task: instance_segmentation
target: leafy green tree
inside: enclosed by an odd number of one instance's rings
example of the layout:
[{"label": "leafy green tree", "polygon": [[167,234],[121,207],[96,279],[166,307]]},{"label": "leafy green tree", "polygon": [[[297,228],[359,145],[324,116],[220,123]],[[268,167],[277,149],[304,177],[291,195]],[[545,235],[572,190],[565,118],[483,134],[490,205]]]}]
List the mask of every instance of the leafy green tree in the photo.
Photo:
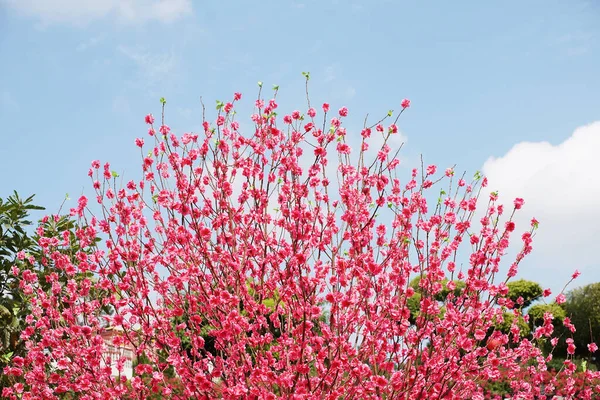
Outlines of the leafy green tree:
[{"label": "leafy green tree", "polygon": [[[495,328],[502,332],[502,333],[507,334],[511,332],[511,328],[515,318],[516,318],[513,312],[503,312],[503,321],[495,323]],[[525,320],[523,316],[519,315],[518,319],[516,324],[520,331],[520,337],[526,337],[530,335],[531,331],[530,327]]]},{"label": "leafy green tree", "polygon": [[[55,216],[43,219],[37,223],[32,222],[30,212],[44,210],[44,208],[33,203],[34,194],[24,199],[16,192],[5,199],[0,198],[0,371],[2,371],[9,361],[16,356],[23,356],[25,351],[24,344],[20,338],[20,333],[24,328],[25,318],[30,312],[29,295],[21,287],[21,271],[35,272],[35,278],[43,290],[51,290],[51,285],[46,278],[52,273],[57,275],[57,281],[64,288],[68,279],[80,280],[85,278],[93,279],[92,273],[75,273],[69,277],[66,272],[53,266],[50,258],[45,256],[39,244],[40,237],[61,237],[64,245],[54,246],[53,251],[58,251],[73,258],[81,249],[75,234],[78,227],[69,215]],[[0,390],[8,383],[5,376],[0,373]],[[91,291],[90,295],[97,296]]]},{"label": "leafy green tree", "polygon": [[[600,345],[600,282],[590,284],[573,290],[568,293],[566,297],[566,301],[562,306],[566,315],[576,327],[576,331],[572,335],[576,349],[575,354],[586,357],[590,355],[587,345],[593,342]],[[595,364],[600,365],[599,359],[600,355],[595,352]]]},{"label": "leafy green tree", "polygon": [[535,301],[542,297],[543,291],[542,287],[538,283],[527,280],[521,279],[519,280],[511,281],[506,284],[509,290],[508,297],[517,305],[519,304],[518,300],[522,297],[523,302],[521,306],[523,308],[527,308]]},{"label": "leafy green tree", "polygon": [[[409,283],[409,285],[415,292],[413,296],[407,299],[407,306],[410,312],[409,322],[414,325],[420,313],[421,305],[421,300],[426,289],[422,288],[421,281],[422,277],[420,275],[413,278]],[[445,303],[451,293],[456,297],[458,297],[466,285],[464,281],[458,280],[453,281],[454,287],[452,290],[448,288],[448,283],[451,281],[446,278],[435,282],[437,285],[430,285],[431,288],[436,287],[440,290],[433,295],[434,300],[441,303]],[[445,307],[441,305],[439,317],[442,318],[445,312]]]},{"label": "leafy green tree", "polygon": [[[450,281],[445,278],[441,280],[440,279],[439,283],[441,287],[439,292],[435,294],[435,300],[442,302],[446,300],[451,291],[455,296],[459,296],[461,292],[466,286],[465,282],[461,280],[457,280],[453,281],[455,288],[452,290],[448,289],[448,284]],[[423,293],[423,289],[420,285],[421,280],[421,276],[417,276],[410,281],[409,286],[413,288],[417,293]]]},{"label": "leafy green tree", "polygon": [[537,304],[531,307],[528,311],[529,319],[529,323],[532,330],[536,328],[543,325],[544,321],[544,314],[548,312],[552,314],[554,318],[554,322],[555,326],[562,326],[563,321],[566,315],[565,310],[559,305],[553,302],[549,304]]},{"label": "leafy green tree", "polygon": [[[33,204],[33,196],[23,199],[15,192],[5,200],[0,197],[0,372],[10,359],[23,351],[22,344],[18,338],[21,331],[23,319],[27,312],[27,308],[24,304],[24,296],[19,287],[19,281],[13,272],[13,267],[19,268],[25,261],[19,259],[21,254],[36,252],[36,243],[32,235],[27,230],[32,224],[29,218],[30,211],[42,210],[44,208]],[[4,382],[0,381],[0,386]]]}]

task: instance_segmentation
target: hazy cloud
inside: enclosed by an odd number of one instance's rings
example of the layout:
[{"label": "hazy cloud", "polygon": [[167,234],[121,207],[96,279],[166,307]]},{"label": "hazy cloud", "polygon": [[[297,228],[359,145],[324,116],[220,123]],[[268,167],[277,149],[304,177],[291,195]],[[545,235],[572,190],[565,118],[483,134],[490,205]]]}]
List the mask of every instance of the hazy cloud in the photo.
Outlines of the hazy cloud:
[{"label": "hazy cloud", "polygon": [[124,46],[119,46],[117,50],[135,64],[137,70],[136,83],[149,89],[151,89],[158,84],[169,80],[177,67],[177,58],[173,52],[163,53],[153,53],[140,48],[135,48]]},{"label": "hazy cloud", "polygon": [[80,43],[76,48],[77,51],[82,52],[94,47],[101,43],[104,39],[106,35],[98,35]]},{"label": "hazy cloud", "polygon": [[58,0],[0,0],[4,4],[22,14],[36,18],[44,25],[63,23],[75,25],[84,25],[92,21],[109,17],[114,18],[120,23],[131,24],[137,24],[152,21],[167,23],[172,22],[192,12],[192,0]]}]

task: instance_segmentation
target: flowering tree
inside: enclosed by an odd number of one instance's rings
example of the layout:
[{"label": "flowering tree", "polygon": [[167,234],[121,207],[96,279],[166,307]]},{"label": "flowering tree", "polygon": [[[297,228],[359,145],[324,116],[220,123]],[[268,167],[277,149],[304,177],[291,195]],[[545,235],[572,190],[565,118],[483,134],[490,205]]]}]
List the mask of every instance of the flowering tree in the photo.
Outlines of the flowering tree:
[{"label": "flowering tree", "polygon": [[[66,275],[50,268],[40,246],[40,237],[34,232],[27,231],[34,224],[30,220],[30,212],[45,209],[33,203],[33,195],[23,199],[15,192],[4,200],[0,198],[0,370],[3,370],[12,357],[23,357],[26,345],[20,336],[25,324],[25,318],[31,313],[29,299],[34,292],[28,282],[39,282],[43,291],[51,288],[46,278],[50,273],[57,285],[64,285],[69,279],[76,280],[93,277],[88,274]],[[39,228],[50,236],[60,236],[65,244],[63,253],[67,257],[80,250],[74,234],[75,223],[69,215],[49,219],[45,217]],[[0,374],[0,391],[9,383],[7,374]]]},{"label": "flowering tree", "polygon": [[[76,233],[80,250],[71,258],[63,256],[61,238],[52,236],[39,239],[46,256],[57,270],[70,275],[92,272],[95,279],[72,280],[45,291],[35,279],[23,285],[32,295],[33,312],[23,335],[28,351],[3,371],[16,382],[2,394],[10,398],[170,398],[419,399],[482,399],[485,383],[510,377],[512,395],[536,399],[552,388],[558,376],[546,374],[547,358],[536,345],[536,339],[553,336],[553,317],[548,312],[530,339],[522,338],[516,317],[508,333],[494,329],[504,312],[501,306],[513,307],[506,282],[517,274],[518,264],[531,250],[536,221],[521,235],[522,247],[503,277],[499,267],[515,230],[513,215],[524,203],[518,198],[506,209],[492,192],[484,212],[476,214],[481,189],[488,181],[478,173],[470,183],[449,168],[440,174],[434,165],[414,169],[406,179],[399,177],[398,149],[391,149],[389,138],[398,133],[397,119],[411,104],[406,99],[394,120],[392,113],[352,134],[342,124],[349,111],[343,107],[333,114],[328,104],[312,108],[307,87],[307,111],[294,111],[278,119],[276,91],[269,101],[257,96],[250,135],[242,132],[233,106],[242,99],[237,92],[230,103],[218,102],[215,120],[204,117],[203,132],[175,135],[165,123],[164,108],[158,125],[152,115],[145,116],[150,140],[136,139],[142,155],[142,176],[120,188],[109,165],[94,161],[89,172],[101,211],[93,216],[83,195],[71,213],[81,221]],[[123,333],[113,337],[113,345],[129,344],[139,357],[131,380],[111,370],[112,361],[122,372],[124,360],[106,360],[102,335],[108,324]],[[583,388],[568,380],[565,391],[587,399],[600,390],[597,374],[586,371]],[[560,374],[569,377],[575,372],[569,360]],[[411,314],[409,304],[417,298],[418,312]],[[114,310],[112,315],[102,314],[106,306]],[[464,267],[460,250],[468,252]],[[418,275],[417,289],[409,282]]]}]

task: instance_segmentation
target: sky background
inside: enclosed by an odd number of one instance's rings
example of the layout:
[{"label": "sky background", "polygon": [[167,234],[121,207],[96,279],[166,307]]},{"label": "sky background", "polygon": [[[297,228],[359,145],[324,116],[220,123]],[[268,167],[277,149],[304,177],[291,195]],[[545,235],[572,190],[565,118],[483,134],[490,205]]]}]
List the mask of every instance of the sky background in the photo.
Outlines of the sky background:
[{"label": "sky background", "polygon": [[126,178],[140,178],[139,151],[132,142],[146,133],[144,114],[160,112],[159,97],[167,98],[167,122],[176,132],[199,131],[201,120],[200,96],[212,110],[215,100],[228,100],[236,90],[243,93],[248,106],[257,92],[257,81],[263,81],[266,88],[278,83],[281,111],[305,110],[303,71],[311,71],[311,99],[315,105],[327,101],[335,109],[346,105],[350,111],[349,128],[356,127],[356,136],[365,114],[382,117],[390,109],[399,110],[403,97],[413,102],[399,122],[405,145],[401,154],[404,167],[418,167],[419,156],[443,168],[457,164],[458,171],[484,171],[491,185],[508,204],[517,196],[527,201],[518,219],[522,230],[534,216],[541,222],[532,255],[522,264],[520,274],[558,292],[576,268],[583,273],[574,286],[600,281],[598,254],[600,233],[600,157],[600,1],[429,2],[425,5],[399,1],[261,1],[197,2],[189,0],[0,0],[0,198],[6,198],[14,189],[24,196],[35,193],[37,203],[55,213],[68,192],[72,207],[80,194],[93,195],[87,172],[92,159],[107,161]]}]

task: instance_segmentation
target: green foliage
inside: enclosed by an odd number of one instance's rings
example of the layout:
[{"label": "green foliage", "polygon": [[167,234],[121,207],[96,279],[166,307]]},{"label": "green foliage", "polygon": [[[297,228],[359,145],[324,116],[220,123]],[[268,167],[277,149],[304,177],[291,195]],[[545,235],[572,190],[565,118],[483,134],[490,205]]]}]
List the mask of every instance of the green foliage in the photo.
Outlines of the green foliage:
[{"label": "green foliage", "polygon": [[[35,239],[25,230],[33,224],[29,219],[29,212],[44,209],[33,204],[33,196],[23,199],[15,192],[5,200],[0,198],[0,371],[5,367],[10,358],[21,353],[23,349],[19,337],[22,326],[23,319],[28,309],[23,305],[24,296],[19,288],[19,284],[12,271],[13,266],[20,267],[24,262],[17,259],[17,254],[22,251],[26,253],[34,253],[36,249]],[[0,379],[0,388],[4,385],[5,381]]]},{"label": "green foliage", "polygon": [[[50,286],[45,277],[52,272],[58,273],[58,283],[65,285],[68,279],[64,271],[54,268],[49,260],[44,257],[42,250],[38,244],[39,234],[32,229],[35,225],[30,218],[30,212],[44,210],[43,207],[33,204],[33,195],[24,199],[16,192],[4,200],[0,198],[0,372],[11,359],[24,354],[24,344],[20,338],[20,333],[24,328],[25,317],[30,313],[29,298],[23,292],[19,285],[19,278],[13,272],[13,267],[17,268],[17,274],[26,269],[33,271],[37,274],[38,282],[42,289],[49,290]],[[68,245],[52,248],[73,258],[81,249],[75,235],[76,225],[69,215],[55,218],[50,218],[45,222],[39,224],[45,237],[60,237],[68,239]],[[92,274],[76,274],[74,279],[89,279]],[[0,389],[7,384],[6,377],[0,376]],[[26,257],[17,257],[20,252]]]},{"label": "green foliage", "polygon": [[530,306],[533,302],[537,300],[541,297],[543,293],[543,289],[538,283],[531,281],[521,279],[514,281],[508,282],[507,285],[509,290],[508,297],[516,304],[519,297],[521,297],[523,300],[522,308],[526,308]]},{"label": "green foliage", "polygon": [[[505,334],[509,334],[511,332],[511,328],[515,318],[514,312],[503,312],[503,321],[494,323],[495,328]],[[531,332],[530,326],[528,324],[525,320],[523,316],[519,315],[518,317],[517,326],[520,330],[520,337],[528,337]]]},{"label": "green foliage", "polygon": [[543,317],[545,313],[550,312],[554,317],[554,325],[557,326],[562,325],[562,322],[566,314],[562,307],[555,303],[548,304],[538,304],[531,307],[528,311],[530,327],[533,330],[535,327],[542,326],[544,321]]},{"label": "green foliage", "polygon": [[570,317],[577,330],[572,334],[576,348],[576,354],[584,356],[588,356],[589,352],[586,345],[592,342],[600,343],[600,283],[594,283],[570,291],[567,295],[567,301],[562,306],[564,309],[566,316]]},{"label": "green foliage", "polygon": [[[599,369],[593,364],[588,363],[585,359],[579,358],[569,358],[577,367],[576,372],[585,372],[585,370],[593,371],[597,371]],[[547,363],[548,369],[558,371],[564,368],[564,363],[567,358],[562,356],[554,356],[551,361]]]},{"label": "green foliage", "polygon": [[[441,291],[435,294],[434,299],[440,302],[446,301],[448,295],[452,292],[455,296],[459,296],[462,291],[466,285],[464,281],[459,280],[453,281],[455,285],[455,289],[451,291],[447,286],[450,281],[446,278],[439,281],[442,286]],[[421,276],[417,276],[410,281],[409,286],[413,288],[417,293],[423,293],[423,289],[420,287]]]},{"label": "green foliage", "polygon": [[[432,296],[423,288],[420,285],[422,277],[421,276],[417,276],[409,282],[409,286],[414,289],[415,292],[413,296],[407,299],[407,306],[410,312],[409,322],[414,325],[416,322],[419,315],[420,315],[421,303],[423,296],[429,298],[433,297],[436,302],[444,302],[448,301],[448,296],[452,293],[454,297],[458,297],[466,285],[464,281],[453,281],[456,287],[451,291],[447,286],[450,281],[448,279],[444,279],[437,281],[441,286],[441,290]],[[439,313],[436,317],[444,318],[446,308],[442,305]]]},{"label": "green foliage", "polygon": [[407,306],[410,312],[410,315],[409,322],[414,325],[418,316],[420,312],[420,307],[421,295],[419,292],[415,292],[414,295],[409,298],[407,298]]},{"label": "green foliage", "polygon": [[559,305],[555,303],[548,304],[537,304],[531,307],[528,311],[530,328],[533,332],[536,327],[542,326],[544,323],[544,313],[550,313],[554,316],[553,323],[556,335],[560,339],[558,348],[553,347],[548,339],[544,338],[539,339],[538,342],[539,346],[547,353],[551,352],[556,356],[566,358],[567,355],[565,341],[566,337],[570,337],[570,334],[567,336],[563,326],[563,321],[566,316],[564,309]]}]

